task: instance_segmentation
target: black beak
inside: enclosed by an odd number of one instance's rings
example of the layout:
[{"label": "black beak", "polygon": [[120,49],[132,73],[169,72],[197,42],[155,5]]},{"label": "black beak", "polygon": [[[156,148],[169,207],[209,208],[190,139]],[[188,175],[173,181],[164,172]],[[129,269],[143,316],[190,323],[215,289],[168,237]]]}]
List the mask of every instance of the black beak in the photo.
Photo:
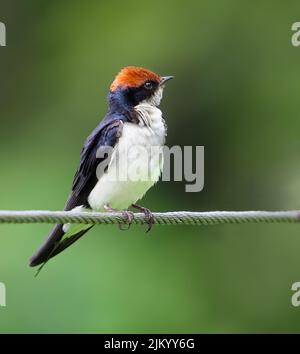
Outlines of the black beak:
[{"label": "black beak", "polygon": [[160,84],[158,85],[162,86],[163,85],[168,81],[174,78],[174,76],[164,76],[166,77],[161,77]]}]

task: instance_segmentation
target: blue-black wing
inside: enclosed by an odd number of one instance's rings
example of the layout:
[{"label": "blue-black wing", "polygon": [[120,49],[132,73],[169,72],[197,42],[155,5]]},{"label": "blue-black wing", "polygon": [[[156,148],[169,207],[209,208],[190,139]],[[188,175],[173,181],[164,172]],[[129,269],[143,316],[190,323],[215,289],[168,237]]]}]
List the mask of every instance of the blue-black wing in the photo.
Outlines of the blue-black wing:
[{"label": "blue-black wing", "polygon": [[108,154],[102,157],[97,157],[100,150],[105,150],[106,147],[114,147],[116,144],[122,132],[123,122],[122,120],[115,120],[104,126],[103,127],[99,126],[95,129],[87,139],[82,149],[81,154],[80,163],[74,177],[71,193],[65,206],[65,210],[70,210],[77,206],[82,205],[88,206],[88,196],[101,176],[95,174],[100,163],[108,164],[109,162],[110,155]]},{"label": "blue-black wing", "polygon": [[[103,161],[109,159],[110,155],[101,158],[97,158],[97,151],[106,147],[115,147],[122,132],[124,118],[119,116],[112,117],[107,115],[103,120],[88,137],[85,142],[80,155],[80,162],[73,181],[72,190],[66,203],[64,210],[71,210],[77,206],[88,206],[88,196],[96,184],[100,176],[96,176],[96,171],[99,164],[104,162],[108,165],[109,161]],[[90,229],[86,229],[62,240],[64,235],[63,224],[57,224],[52,230],[43,244],[40,248],[30,259],[30,266],[36,266],[45,262],[71,245]]]}]

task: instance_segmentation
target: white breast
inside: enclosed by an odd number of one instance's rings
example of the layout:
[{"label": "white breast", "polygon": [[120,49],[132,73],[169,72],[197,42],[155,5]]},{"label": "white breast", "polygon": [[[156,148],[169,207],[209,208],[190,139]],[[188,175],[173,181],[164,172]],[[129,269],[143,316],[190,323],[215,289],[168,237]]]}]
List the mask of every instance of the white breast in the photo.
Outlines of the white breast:
[{"label": "white breast", "polygon": [[126,209],[142,197],[150,187],[158,181],[163,167],[162,148],[165,142],[166,128],[161,112],[158,108],[146,103],[143,103],[135,107],[139,117],[139,124],[129,123],[124,123],[122,134],[116,146],[106,173],[101,177],[92,191],[89,197],[89,203],[94,210],[104,210],[104,205],[108,205],[112,208],[119,209]]}]

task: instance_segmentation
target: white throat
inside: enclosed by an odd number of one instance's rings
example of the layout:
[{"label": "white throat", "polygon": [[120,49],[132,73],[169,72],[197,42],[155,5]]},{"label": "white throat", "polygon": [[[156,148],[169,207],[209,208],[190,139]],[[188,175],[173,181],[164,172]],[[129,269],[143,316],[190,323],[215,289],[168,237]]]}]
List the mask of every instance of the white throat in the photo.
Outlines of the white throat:
[{"label": "white throat", "polygon": [[160,126],[162,122],[165,127],[165,123],[162,117],[162,113],[160,109],[158,107],[161,101],[163,94],[163,87],[159,87],[156,91],[150,98],[143,101],[134,107],[134,108],[137,113],[139,121],[139,125],[142,126],[146,126],[150,128],[157,125],[157,123],[161,123],[159,124]]},{"label": "white throat", "polygon": [[151,105],[156,107],[159,106],[163,96],[163,91],[164,87],[163,86],[159,86],[158,88],[152,96],[148,99],[143,101],[142,103],[147,103]]}]

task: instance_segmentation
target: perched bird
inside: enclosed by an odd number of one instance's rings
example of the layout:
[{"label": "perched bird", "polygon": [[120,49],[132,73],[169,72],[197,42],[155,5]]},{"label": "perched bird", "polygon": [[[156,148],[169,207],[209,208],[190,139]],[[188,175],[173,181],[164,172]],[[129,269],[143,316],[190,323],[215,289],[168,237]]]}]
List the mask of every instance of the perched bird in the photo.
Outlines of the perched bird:
[{"label": "perched bird", "polygon": [[[135,207],[145,214],[145,218],[151,227],[153,220],[150,210],[135,204],[159,178],[162,170],[163,161],[160,148],[165,144],[166,125],[159,107],[165,83],[174,77],[170,76],[162,77],[145,68],[129,66],[122,69],[117,75],[111,85],[108,97],[109,109],[104,118],[88,137],[85,142],[81,152],[79,166],[75,174],[71,192],[63,210],[122,211],[124,216],[130,225],[134,214],[126,210],[130,207]],[[30,259],[30,266],[42,265],[50,259],[71,245],[88,231],[94,225],[72,224],[57,224],[52,230],[42,246]],[[137,178],[128,178],[128,171]]]}]

